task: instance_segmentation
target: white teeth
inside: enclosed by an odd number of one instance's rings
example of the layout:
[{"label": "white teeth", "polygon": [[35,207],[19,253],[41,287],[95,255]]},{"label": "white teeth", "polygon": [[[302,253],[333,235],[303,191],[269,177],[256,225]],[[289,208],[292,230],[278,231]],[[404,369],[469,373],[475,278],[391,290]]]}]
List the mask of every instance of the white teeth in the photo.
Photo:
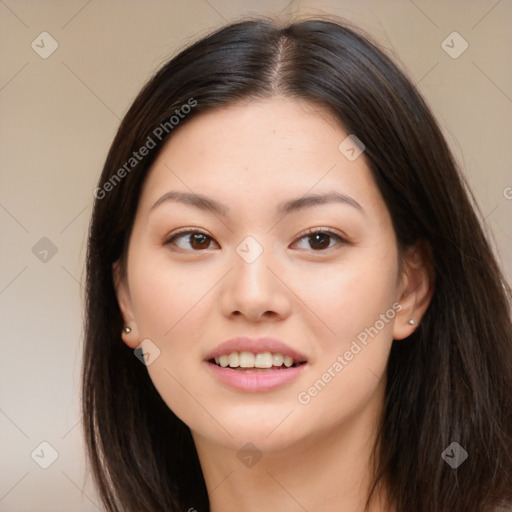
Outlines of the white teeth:
[{"label": "white teeth", "polygon": [[238,352],[234,352],[229,355],[229,366],[233,368],[240,366],[239,360],[239,356]]},{"label": "white teeth", "polygon": [[264,353],[258,353],[255,358],[255,361],[254,366],[257,368],[271,368],[273,365],[272,355],[269,351]]},{"label": "white teeth", "polygon": [[255,360],[255,356],[253,353],[249,352],[241,352],[239,356],[239,366],[243,368],[249,368],[254,367]]},{"label": "white teeth", "polygon": [[284,361],[284,357],[282,354],[278,353],[274,354],[273,355],[273,365],[276,366],[280,366],[282,365]]},{"label": "white teeth", "polygon": [[215,363],[222,367],[239,368],[253,368],[266,369],[274,367],[279,367],[283,365],[288,368],[294,364],[293,357],[279,353],[264,352],[255,354],[247,351],[243,351],[241,352],[233,352],[229,354],[224,354],[215,358]]}]

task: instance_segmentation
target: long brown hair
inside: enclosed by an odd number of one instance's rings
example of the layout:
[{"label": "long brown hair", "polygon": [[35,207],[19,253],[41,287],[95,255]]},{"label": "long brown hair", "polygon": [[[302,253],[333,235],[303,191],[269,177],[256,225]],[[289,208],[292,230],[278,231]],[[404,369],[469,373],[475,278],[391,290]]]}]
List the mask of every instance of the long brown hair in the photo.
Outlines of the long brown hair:
[{"label": "long brown hair", "polygon": [[[498,266],[481,227],[474,202],[436,122],[416,88],[376,45],[343,22],[314,19],[279,26],[263,18],[231,24],[192,44],[164,65],[140,92],[122,122],[108,154],[98,186],[90,230],[87,259],[87,289],[83,385],[83,418],[89,461],[103,503],[109,512],[209,510],[208,496],[190,431],[169,409],[154,388],[147,371],[121,339],[122,320],[112,278],[112,264],[125,254],[143,182],[160,149],[174,131],[199,113],[235,102],[277,95],[310,100],[328,108],[364,145],[371,172],[389,209],[401,251],[422,239],[429,245],[436,286],[431,304],[417,330],[408,339],[393,343],[389,360],[385,407],[376,452],[375,484],[384,482],[397,512],[487,512],[512,502],[512,352],[511,292]],[[440,455],[454,441],[467,451],[468,459],[455,470]],[[134,151],[147,144],[150,137],[153,148],[137,162],[130,161]],[[185,105],[195,105],[172,127],[171,116]]]}]

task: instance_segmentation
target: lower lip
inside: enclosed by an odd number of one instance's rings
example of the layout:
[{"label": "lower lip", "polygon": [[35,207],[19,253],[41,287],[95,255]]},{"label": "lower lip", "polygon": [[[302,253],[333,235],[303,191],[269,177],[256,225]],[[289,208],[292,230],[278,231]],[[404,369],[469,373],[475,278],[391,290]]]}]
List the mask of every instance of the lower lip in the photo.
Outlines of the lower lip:
[{"label": "lower lip", "polygon": [[239,390],[252,392],[267,391],[275,389],[289,383],[298,377],[303,370],[307,363],[294,367],[284,369],[253,372],[240,371],[231,369],[228,367],[221,367],[215,364],[206,361],[204,362],[215,377],[223,383],[231,387]]}]

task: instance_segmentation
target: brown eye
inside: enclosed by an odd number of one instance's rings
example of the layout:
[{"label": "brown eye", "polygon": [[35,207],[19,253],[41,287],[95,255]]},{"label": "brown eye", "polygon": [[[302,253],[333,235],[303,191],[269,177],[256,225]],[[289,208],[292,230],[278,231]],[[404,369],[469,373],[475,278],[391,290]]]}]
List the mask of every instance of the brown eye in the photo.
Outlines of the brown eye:
[{"label": "brown eye", "polygon": [[[187,250],[191,249],[197,251],[208,249],[210,244],[213,240],[213,238],[206,234],[202,232],[198,231],[192,231],[188,230],[190,231],[181,232],[174,235],[168,239],[165,243],[166,246],[171,244],[176,246],[183,250]],[[178,243],[180,241],[185,240],[185,243]]]},{"label": "brown eye", "polygon": [[[304,236],[300,236],[299,242],[306,240],[309,246],[305,249],[312,249],[315,251],[324,251],[340,243],[344,243],[345,241],[342,237],[329,230],[323,229],[325,230],[311,230]],[[333,241],[337,242],[331,245],[332,240]]]},{"label": "brown eye", "polygon": [[332,236],[328,234],[324,233],[316,233],[318,234],[311,235],[308,237],[310,240],[310,246],[314,249],[325,249],[329,247]]}]

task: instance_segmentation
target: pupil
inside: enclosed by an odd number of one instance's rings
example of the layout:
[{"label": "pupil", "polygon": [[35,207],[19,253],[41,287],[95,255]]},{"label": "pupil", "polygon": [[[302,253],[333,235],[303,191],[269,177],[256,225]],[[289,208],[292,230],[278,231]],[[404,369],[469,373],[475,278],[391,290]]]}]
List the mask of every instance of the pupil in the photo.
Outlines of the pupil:
[{"label": "pupil", "polygon": [[[328,247],[329,243],[329,235],[328,235],[324,233],[318,233],[312,236],[314,241],[313,244],[317,244],[319,237],[320,239],[319,245],[320,243],[321,247],[321,249]],[[324,242],[323,244],[322,242],[322,238]]]},{"label": "pupil", "polygon": [[[201,233],[197,233],[192,235],[192,246],[195,248],[203,248],[204,243],[207,242],[207,236]],[[199,244],[195,243],[199,241]]]}]

